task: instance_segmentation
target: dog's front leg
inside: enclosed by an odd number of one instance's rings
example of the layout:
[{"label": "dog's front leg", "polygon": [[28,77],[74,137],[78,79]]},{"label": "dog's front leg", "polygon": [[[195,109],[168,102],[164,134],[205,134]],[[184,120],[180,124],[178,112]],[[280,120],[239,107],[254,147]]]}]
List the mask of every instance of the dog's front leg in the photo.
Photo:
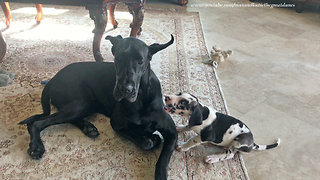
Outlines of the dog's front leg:
[{"label": "dog's front leg", "polygon": [[215,163],[221,161],[233,158],[236,152],[235,150],[231,149],[227,149],[224,153],[216,154],[209,155],[205,157],[204,161],[209,164]]},{"label": "dog's front leg", "polygon": [[178,136],[175,126],[175,125],[172,119],[169,114],[168,114],[164,111],[163,111],[158,114],[154,117],[159,117],[161,121],[158,120],[158,122],[162,122],[157,124],[156,129],[160,132],[164,139],[163,147],[158,160],[156,164],[155,175],[155,179],[158,180],[166,180],[168,175],[168,165],[172,154],[175,148],[177,142]]},{"label": "dog's front leg", "polygon": [[177,124],[176,129],[178,132],[183,132],[191,130],[190,129],[188,125],[178,125]]},{"label": "dog's front leg", "polygon": [[201,144],[202,143],[204,142],[201,141],[201,137],[198,135],[195,136],[191,138],[185,143],[178,145],[177,145],[176,149],[179,151],[187,151],[191,148]]}]

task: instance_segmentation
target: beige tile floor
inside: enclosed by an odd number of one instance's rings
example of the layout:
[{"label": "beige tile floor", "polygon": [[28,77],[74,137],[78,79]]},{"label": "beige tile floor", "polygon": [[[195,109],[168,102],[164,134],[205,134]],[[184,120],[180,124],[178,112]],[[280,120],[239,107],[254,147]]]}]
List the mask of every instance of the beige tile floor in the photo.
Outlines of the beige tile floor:
[{"label": "beige tile floor", "polygon": [[[320,12],[306,11],[300,14],[289,8],[221,8],[210,7],[206,5],[220,2],[221,4],[236,3],[251,3],[246,0],[190,0],[188,6],[179,9],[194,12],[199,12],[208,49],[216,44],[223,48],[233,49],[234,53],[227,62],[220,64],[217,71],[228,108],[230,114],[243,120],[253,132],[257,143],[272,143],[276,138],[281,137],[281,146],[277,149],[261,152],[257,152],[243,155],[250,178],[255,180],[298,179],[318,179],[320,175],[320,80]],[[150,1],[150,5],[167,8],[173,5]]]}]

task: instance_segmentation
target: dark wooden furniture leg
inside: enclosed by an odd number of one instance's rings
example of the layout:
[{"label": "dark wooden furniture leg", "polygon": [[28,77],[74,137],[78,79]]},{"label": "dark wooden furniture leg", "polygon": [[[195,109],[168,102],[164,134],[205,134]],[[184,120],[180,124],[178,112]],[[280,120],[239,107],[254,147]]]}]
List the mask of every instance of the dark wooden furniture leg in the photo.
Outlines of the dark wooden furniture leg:
[{"label": "dark wooden furniture leg", "polygon": [[1,7],[5,16],[5,22],[7,27],[8,27],[10,26],[11,18],[12,20],[11,16],[10,7],[8,2],[0,2]]},{"label": "dark wooden furniture leg", "polygon": [[131,24],[130,25],[131,31],[130,36],[132,37],[136,37],[136,36],[141,34],[142,29],[141,27],[143,22],[144,16],[144,11],[143,4],[145,3],[140,3],[142,4],[127,4],[128,6],[129,11],[133,16],[133,20]]},{"label": "dark wooden furniture leg", "polygon": [[183,6],[188,4],[188,0],[178,0],[178,4]]},{"label": "dark wooden furniture leg", "polygon": [[303,12],[303,8],[304,8],[305,1],[298,1],[297,3],[296,1],[295,8],[297,13],[302,13]]},{"label": "dark wooden furniture leg", "polygon": [[103,60],[103,58],[100,51],[100,46],[101,40],[107,24],[107,15],[105,12],[103,7],[101,6],[91,5],[93,6],[87,6],[88,11],[89,10],[90,17],[93,21],[94,19],[95,27],[93,31],[94,35],[93,42],[93,53],[94,57],[97,62],[102,62]]},{"label": "dark wooden furniture leg", "polygon": [[109,19],[111,23],[113,26],[113,28],[117,28],[118,24],[118,23],[115,19],[114,13],[116,5],[117,4],[110,4],[108,10],[109,8]]},{"label": "dark wooden furniture leg", "polygon": [[[97,62],[102,62],[103,58],[101,54],[100,49],[101,40],[107,24],[108,18],[107,12],[105,10],[109,7],[110,20],[114,28],[118,27],[118,23],[114,17],[114,12],[116,3],[122,2],[127,4],[130,12],[133,16],[133,20],[130,25],[131,29],[130,36],[135,37],[140,34],[142,30],[141,26],[143,22],[144,16],[144,6],[145,0],[71,0],[67,1],[57,0],[42,0],[41,3],[44,4],[70,5],[81,6],[85,6],[89,11],[90,18],[94,21],[95,27],[93,31],[94,35],[93,42],[93,53],[94,57]],[[10,22],[10,11],[6,11],[9,7],[7,1],[6,3],[0,2],[6,16],[9,20],[6,22]],[[41,4],[36,4],[37,12],[38,12],[36,18],[37,22],[40,22],[42,18],[42,8]],[[12,2],[39,3],[39,0],[6,0]],[[0,54],[2,51],[3,47],[0,47]]]}]

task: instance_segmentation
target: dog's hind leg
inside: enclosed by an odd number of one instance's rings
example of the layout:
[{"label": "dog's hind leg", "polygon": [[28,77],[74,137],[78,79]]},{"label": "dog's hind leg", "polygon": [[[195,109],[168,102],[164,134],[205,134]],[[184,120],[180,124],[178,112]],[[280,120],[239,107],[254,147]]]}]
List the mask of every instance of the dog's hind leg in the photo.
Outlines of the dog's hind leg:
[{"label": "dog's hind leg", "polygon": [[50,94],[49,96],[50,84],[51,84],[50,81],[49,82],[44,88],[42,92],[41,99],[41,103],[43,111],[43,113],[41,114],[34,115],[18,123],[19,125],[26,124],[31,124],[35,121],[41,120],[43,118],[49,116],[51,112],[50,105]]},{"label": "dog's hind leg", "polygon": [[192,148],[203,143],[201,140],[201,136],[197,135],[195,136],[194,136],[191,138],[186,142],[182,144],[177,145],[176,149],[179,151],[187,151]]},{"label": "dog's hind leg", "polygon": [[66,123],[70,123],[74,122],[78,120],[82,120],[85,117],[91,114],[91,113],[88,109],[85,103],[75,102],[73,102],[63,107],[60,111],[49,116],[41,120],[36,121],[31,124],[27,124],[29,133],[30,135],[30,142],[29,146],[28,153],[32,158],[36,159],[40,159],[44,153],[45,149],[40,137],[40,132],[47,127],[53,125]]},{"label": "dog's hind leg", "polygon": [[81,120],[79,121],[71,122],[71,124],[72,124],[79,128],[84,134],[90,138],[95,138],[99,136],[99,132],[98,130],[93,124],[86,120]]},{"label": "dog's hind leg", "polygon": [[223,153],[218,154],[214,154],[206,156],[207,157],[203,160],[207,163],[210,164],[225,160],[233,158],[236,152],[236,151],[229,149],[227,150]]}]

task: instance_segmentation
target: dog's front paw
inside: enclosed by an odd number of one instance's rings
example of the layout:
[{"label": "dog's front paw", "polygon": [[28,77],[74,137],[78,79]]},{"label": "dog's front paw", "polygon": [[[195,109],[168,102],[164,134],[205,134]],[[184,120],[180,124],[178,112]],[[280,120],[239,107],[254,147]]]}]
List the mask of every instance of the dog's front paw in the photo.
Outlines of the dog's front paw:
[{"label": "dog's front paw", "polygon": [[206,156],[204,160],[205,163],[211,164],[221,161],[219,158],[219,156],[212,155],[210,156]]},{"label": "dog's front paw", "polygon": [[139,144],[140,147],[144,150],[151,150],[156,148],[160,145],[162,141],[159,135],[155,134],[152,134],[151,137],[143,137],[143,139]]},{"label": "dog's front paw", "polygon": [[158,147],[160,146],[158,145],[160,145],[162,141],[159,135],[155,134],[154,133],[151,137],[152,143],[153,141],[153,145],[152,149],[154,149]]},{"label": "dog's front paw", "polygon": [[97,128],[93,125],[88,123],[88,124],[85,125],[82,130],[84,134],[90,138],[95,138],[99,136],[99,132]]},{"label": "dog's front paw", "polygon": [[39,159],[42,158],[43,154],[44,154],[45,150],[43,143],[40,141],[41,142],[34,143],[30,143],[28,151],[27,150],[28,154],[32,157],[31,158],[35,159]]}]

